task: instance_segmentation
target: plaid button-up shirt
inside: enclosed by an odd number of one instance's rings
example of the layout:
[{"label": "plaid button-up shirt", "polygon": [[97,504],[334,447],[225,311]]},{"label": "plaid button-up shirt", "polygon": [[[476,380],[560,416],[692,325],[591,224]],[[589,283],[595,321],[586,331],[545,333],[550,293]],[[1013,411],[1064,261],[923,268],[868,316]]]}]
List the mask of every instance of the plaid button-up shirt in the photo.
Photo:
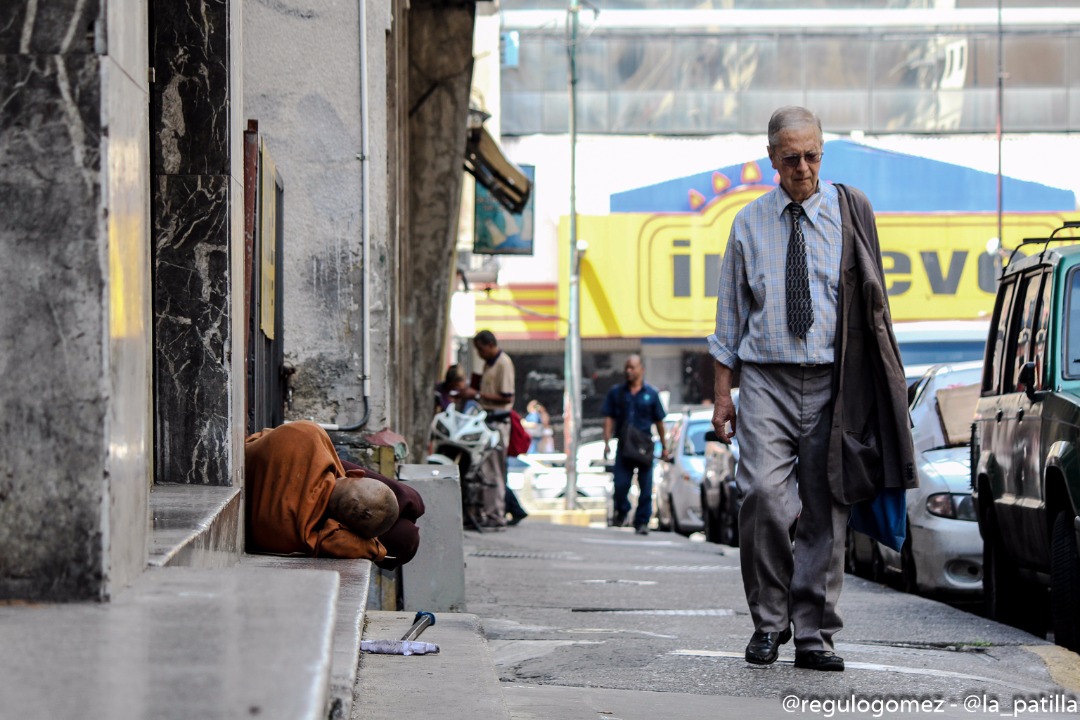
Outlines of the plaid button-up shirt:
[{"label": "plaid button-up shirt", "polygon": [[804,213],[801,224],[806,242],[810,290],[814,307],[814,323],[804,339],[797,338],[790,331],[787,323],[785,277],[787,249],[792,226],[791,214],[785,210],[791,199],[780,186],[745,206],[736,216],[722,262],[718,292],[715,331],[708,339],[710,353],[719,362],[733,369],[741,362],[766,364],[781,363],[833,363],[839,278],[842,244],[842,225],[837,191],[831,184],[821,182],[818,191],[803,203]]}]

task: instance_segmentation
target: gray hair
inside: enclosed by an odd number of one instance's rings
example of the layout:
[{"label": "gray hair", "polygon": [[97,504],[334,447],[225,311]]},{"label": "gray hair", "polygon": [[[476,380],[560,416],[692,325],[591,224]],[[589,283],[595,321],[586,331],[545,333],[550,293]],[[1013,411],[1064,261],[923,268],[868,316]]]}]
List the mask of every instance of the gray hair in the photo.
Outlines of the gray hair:
[{"label": "gray hair", "polygon": [[811,111],[805,108],[797,106],[784,106],[773,112],[768,124],[768,141],[770,147],[776,147],[779,141],[779,134],[783,131],[808,125],[816,127],[819,141],[823,139],[822,127],[819,117]]}]

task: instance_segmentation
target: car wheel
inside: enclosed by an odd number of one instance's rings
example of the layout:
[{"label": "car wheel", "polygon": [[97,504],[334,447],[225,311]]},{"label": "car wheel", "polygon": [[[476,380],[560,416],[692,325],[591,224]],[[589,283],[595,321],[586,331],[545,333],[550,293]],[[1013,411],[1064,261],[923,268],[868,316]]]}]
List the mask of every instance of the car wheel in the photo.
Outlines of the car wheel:
[{"label": "car wheel", "polygon": [[667,503],[670,510],[670,523],[671,531],[683,535],[687,535],[680,526],[678,519],[678,513],[670,493],[667,497]]},{"label": "car wheel", "polygon": [[871,541],[871,546],[870,579],[874,582],[884,584],[886,581],[885,563],[877,541]]},{"label": "car wheel", "polygon": [[904,592],[915,594],[918,592],[917,574],[917,569],[913,555],[910,525],[907,531],[907,535],[901,550],[901,587]]},{"label": "car wheel", "polygon": [[1062,512],[1055,517],[1052,534],[1051,571],[1051,612],[1055,643],[1073,651],[1080,651],[1080,558],[1070,513]]},{"label": "car wheel", "polygon": [[1023,609],[1019,590],[1020,582],[1016,567],[1003,545],[996,522],[991,514],[985,524],[984,547],[984,594],[985,614],[990,619],[1019,627],[1023,619]]},{"label": "car wheel", "polygon": [[721,527],[719,513],[710,508],[707,501],[707,494],[703,486],[700,492],[701,505],[704,524],[704,531],[706,539],[709,542],[718,544],[722,542],[721,537]]},{"label": "car wheel", "polygon": [[739,543],[738,508],[725,505],[720,511],[720,542],[734,548],[739,547]]},{"label": "car wheel", "polygon": [[858,557],[855,532],[851,527],[848,527],[846,532],[845,555],[845,571],[853,575],[866,578],[869,574],[867,564],[862,562]]},{"label": "car wheel", "polygon": [[656,508],[657,530],[663,532],[669,532],[671,529],[671,520],[673,513],[669,503],[668,510],[668,519],[665,520],[665,515],[660,496],[657,496],[656,501]]}]

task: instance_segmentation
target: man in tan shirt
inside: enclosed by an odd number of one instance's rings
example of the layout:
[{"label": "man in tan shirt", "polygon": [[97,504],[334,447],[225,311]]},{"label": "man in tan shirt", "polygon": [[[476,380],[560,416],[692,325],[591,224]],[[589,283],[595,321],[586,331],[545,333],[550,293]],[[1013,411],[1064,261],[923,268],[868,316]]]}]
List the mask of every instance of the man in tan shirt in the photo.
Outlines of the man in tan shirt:
[{"label": "man in tan shirt", "polygon": [[[515,389],[515,369],[511,359],[499,346],[496,338],[490,330],[483,330],[474,337],[473,343],[476,350],[485,363],[478,390],[467,389],[463,397],[477,400],[486,411],[508,411],[512,409]],[[483,495],[484,513],[481,524],[491,527],[503,527],[507,525],[506,514],[508,510],[512,516],[509,524],[515,525],[527,515],[512,490],[506,485],[507,469],[507,447],[509,440],[510,424],[508,420],[494,424],[501,434],[500,446],[485,459],[480,471],[484,487]]]}]

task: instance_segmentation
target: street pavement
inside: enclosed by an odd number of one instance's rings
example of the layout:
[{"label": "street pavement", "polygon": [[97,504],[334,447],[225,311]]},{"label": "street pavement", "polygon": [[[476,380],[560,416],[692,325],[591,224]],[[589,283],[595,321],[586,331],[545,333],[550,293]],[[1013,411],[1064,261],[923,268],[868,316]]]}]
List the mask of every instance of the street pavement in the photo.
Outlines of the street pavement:
[{"label": "street pavement", "polygon": [[999,717],[1080,718],[1080,657],[1022,631],[996,623],[944,603],[907,594],[850,575],[846,576],[840,607],[846,626],[836,637],[838,654],[845,658],[847,670],[842,673],[795,669],[793,645],[784,645],[778,663],[763,668],[746,664],[742,653],[753,629],[743,594],[737,549],[663,532],[640,537],[626,528],[584,527],[548,524],[531,518],[503,532],[465,533],[467,611],[479,616],[492,651],[507,704],[513,718],[637,720],[696,718],[707,716],[768,718],[815,717]]}]

